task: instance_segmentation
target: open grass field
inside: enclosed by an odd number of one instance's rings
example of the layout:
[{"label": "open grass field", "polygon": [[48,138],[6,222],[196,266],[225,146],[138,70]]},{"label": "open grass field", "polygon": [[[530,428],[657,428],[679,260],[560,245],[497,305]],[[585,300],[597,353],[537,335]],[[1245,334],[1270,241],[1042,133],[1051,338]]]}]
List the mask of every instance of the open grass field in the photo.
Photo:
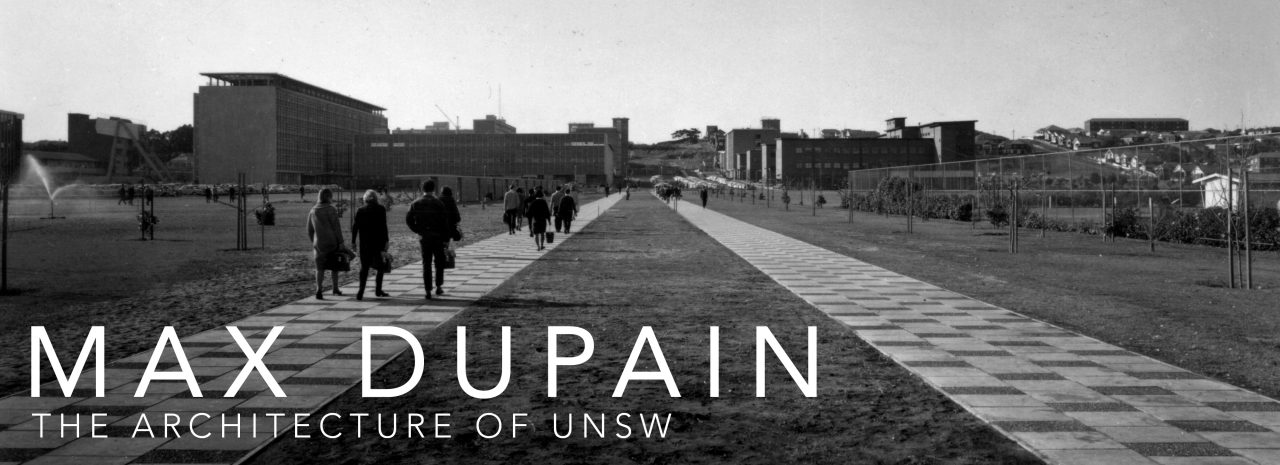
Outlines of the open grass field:
[{"label": "open grass field", "polygon": [[[206,203],[203,197],[158,197],[154,208],[159,219],[154,241],[141,241],[135,218],[139,206],[117,205],[116,199],[76,198],[60,200],[55,213],[67,219],[47,220],[48,201],[15,199],[11,204],[9,255],[9,287],[17,290],[17,295],[0,296],[0,394],[9,394],[28,386],[30,326],[45,326],[59,350],[82,345],[91,325],[105,325],[107,361],[152,349],[163,326],[173,325],[180,335],[192,334],[308,296],[314,292],[314,269],[305,229],[306,214],[313,204],[298,201],[296,196],[285,196],[276,200],[276,225],[260,230],[249,214],[249,251],[235,251],[235,209],[229,205]],[[464,245],[504,231],[500,210],[472,204],[461,207]],[[420,259],[416,238],[403,223],[404,205],[394,205],[388,216],[393,253],[403,264]],[[344,215],[344,231],[349,241],[350,211]],[[593,201],[599,194],[586,193],[581,201]],[[344,280],[354,280],[356,273],[346,273]],[[259,199],[252,196],[250,206],[255,208]]]},{"label": "open grass field", "polygon": [[937,220],[914,222],[914,234],[906,234],[906,219],[856,212],[850,225],[847,210],[835,208],[818,209],[816,217],[809,208],[781,208],[711,197],[709,208],[784,234],[997,305],[1085,334],[1235,385],[1280,398],[1280,272],[1280,253],[1256,251],[1254,266],[1255,291],[1229,289],[1226,249],[1179,244],[1157,243],[1155,252],[1149,252],[1147,242],[1122,239],[1107,244],[1098,236],[1051,232],[1041,239],[1038,231],[1021,231],[1020,254],[1008,254],[1008,231],[995,229],[986,223],[971,224]]},{"label": "open grass field", "polygon": [[[349,430],[340,439],[287,439],[272,444],[251,463],[599,463],[624,464],[709,463],[1040,463],[1033,456],[968,414],[857,338],[849,329],[818,311],[642,192],[615,207],[477,303],[421,338],[425,352],[425,375],[414,390],[399,399],[362,398],[358,389],[351,390],[324,411],[402,413],[449,413],[448,438],[382,439],[371,433],[359,439]],[[768,326],[795,361],[806,355],[806,327],[817,326],[818,397],[806,399],[777,360],[767,362],[767,397],[755,397],[755,327]],[[632,381],[620,398],[611,395],[642,327],[651,326],[681,394],[673,399],[661,381]],[[594,355],[583,365],[560,369],[557,398],[547,396],[546,327],[554,325],[579,326],[593,335]],[[459,325],[468,328],[467,374],[479,389],[493,386],[501,372],[499,335],[502,326],[511,326],[511,383],[502,395],[485,401],[469,397],[457,386],[455,333]],[[509,425],[511,413],[528,414],[518,437],[480,438],[473,425],[480,415],[496,412]],[[708,396],[709,326],[720,327],[720,398]],[[375,375],[374,385],[403,384],[412,370],[411,356],[397,359]],[[641,434],[640,415],[671,415],[665,438]],[[604,418],[605,438],[581,424],[583,414]],[[648,350],[635,368],[646,372],[657,369]],[[559,348],[562,356],[581,352],[581,343]],[[621,412],[633,415],[622,421],[634,430],[626,431],[614,423]],[[572,432],[564,421],[574,415]]]}]

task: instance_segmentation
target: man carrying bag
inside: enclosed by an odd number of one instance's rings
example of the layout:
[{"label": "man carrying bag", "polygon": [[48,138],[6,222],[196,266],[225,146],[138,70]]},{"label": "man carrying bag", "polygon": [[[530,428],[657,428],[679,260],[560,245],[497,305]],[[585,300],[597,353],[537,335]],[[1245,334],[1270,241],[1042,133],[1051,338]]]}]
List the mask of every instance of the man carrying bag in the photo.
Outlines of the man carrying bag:
[{"label": "man carrying bag", "polygon": [[422,183],[422,197],[412,203],[406,215],[406,222],[409,228],[420,237],[424,283],[427,299],[431,299],[433,261],[435,270],[435,295],[443,294],[444,271],[446,267],[446,251],[452,234],[449,217],[444,204],[435,194],[436,185],[434,180],[428,179]]}]

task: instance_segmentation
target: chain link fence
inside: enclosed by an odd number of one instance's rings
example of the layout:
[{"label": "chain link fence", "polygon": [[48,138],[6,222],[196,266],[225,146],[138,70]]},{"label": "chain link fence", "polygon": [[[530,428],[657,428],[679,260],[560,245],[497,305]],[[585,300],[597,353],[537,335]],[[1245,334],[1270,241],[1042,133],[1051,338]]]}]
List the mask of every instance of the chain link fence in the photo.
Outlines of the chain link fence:
[{"label": "chain link fence", "polygon": [[1263,134],[1113,147],[936,164],[849,171],[848,188],[842,195],[843,204],[855,210],[929,218],[938,218],[1037,229],[1079,232],[1164,241],[1224,245],[1248,242],[1254,249],[1280,249],[1280,219],[1277,215],[1280,185],[1280,133]]}]

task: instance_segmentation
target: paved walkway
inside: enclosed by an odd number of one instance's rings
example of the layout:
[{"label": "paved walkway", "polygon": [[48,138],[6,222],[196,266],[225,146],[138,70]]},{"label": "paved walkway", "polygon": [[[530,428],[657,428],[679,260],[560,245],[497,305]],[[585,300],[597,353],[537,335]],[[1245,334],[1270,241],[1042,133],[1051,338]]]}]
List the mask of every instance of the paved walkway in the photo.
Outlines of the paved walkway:
[{"label": "paved walkway", "polygon": [[676,210],[685,218],[782,285],[832,317],[847,324],[857,335],[982,419],[1049,462],[1063,464],[1280,464],[1280,404],[1276,401],[956,293],[746,223],[683,201]]},{"label": "paved walkway", "polygon": [[[392,325],[420,335],[443,323],[538,258],[575,235],[561,235],[539,253],[526,232],[513,235],[504,234],[458,249],[458,268],[446,274],[446,294],[425,302],[420,261],[395,270],[384,277],[384,288],[391,298],[355,300],[356,283],[343,287],[345,297],[326,295],[324,301],[310,297],[228,324],[237,327],[256,350],[273,326],[286,326],[264,361],[288,397],[275,398],[258,373],[251,374],[235,398],[223,398],[244,363],[244,355],[225,328],[218,328],[179,339],[204,395],[193,399],[184,382],[152,382],[143,398],[132,397],[150,358],[150,350],[110,363],[105,371],[106,397],[93,398],[93,364],[88,365],[72,398],[62,397],[55,382],[44,386],[41,398],[31,398],[27,392],[0,400],[0,464],[13,464],[235,463],[273,440],[272,431],[285,431],[292,426],[292,415],[273,419],[265,414],[313,413],[359,382],[361,358],[360,336],[362,326]],[[163,431],[164,413],[178,413],[182,438],[130,437],[143,413],[158,436]],[[408,348],[401,340],[381,338],[372,343],[374,371]],[[580,231],[622,197],[617,194],[582,206],[573,230]],[[221,413],[232,417],[241,414],[242,437],[220,438]],[[89,438],[90,413],[106,413],[97,419],[108,438]],[[64,366],[72,362],[81,344],[57,348]],[[197,412],[213,417],[195,417],[196,432],[214,434],[202,440],[187,435],[187,425]],[[176,368],[172,351],[168,351],[159,370]],[[43,435],[32,413],[53,413],[45,421]],[[60,435],[59,414],[66,414],[66,436]],[[75,436],[75,414],[79,414],[80,435]]]}]

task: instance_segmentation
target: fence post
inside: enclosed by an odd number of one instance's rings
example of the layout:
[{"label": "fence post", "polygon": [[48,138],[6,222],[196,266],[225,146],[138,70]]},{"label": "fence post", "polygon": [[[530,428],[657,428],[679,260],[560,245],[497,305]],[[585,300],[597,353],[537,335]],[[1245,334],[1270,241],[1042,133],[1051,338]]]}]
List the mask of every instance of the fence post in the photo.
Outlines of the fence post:
[{"label": "fence post", "polygon": [[1235,249],[1233,225],[1234,221],[1234,202],[1233,193],[1234,189],[1233,176],[1233,171],[1230,165],[1230,160],[1228,156],[1227,163],[1227,234],[1229,262],[1229,285],[1231,289],[1236,289],[1236,268],[1235,257],[1236,253]]},{"label": "fence post", "polygon": [[1101,198],[1100,209],[1102,224],[1102,230],[1100,235],[1106,243],[1107,239],[1108,241],[1109,229],[1107,226],[1106,197],[1106,193],[1105,182],[1100,182],[1100,192]]},{"label": "fence post", "polygon": [[1242,182],[1242,191],[1243,195],[1245,239],[1244,242],[1244,260],[1246,264],[1246,268],[1244,278],[1246,289],[1252,289],[1252,275],[1251,242],[1250,208],[1249,199],[1249,172],[1247,166],[1241,170]]},{"label": "fence post", "polygon": [[1155,224],[1153,204],[1153,199],[1149,196],[1148,200],[1149,220],[1149,232],[1148,230],[1150,252],[1155,253],[1155,229],[1154,224]]},{"label": "fence post", "polygon": [[907,234],[913,233],[914,196],[914,169],[908,169],[906,186],[907,190],[907,209],[906,213],[907,221]]}]

